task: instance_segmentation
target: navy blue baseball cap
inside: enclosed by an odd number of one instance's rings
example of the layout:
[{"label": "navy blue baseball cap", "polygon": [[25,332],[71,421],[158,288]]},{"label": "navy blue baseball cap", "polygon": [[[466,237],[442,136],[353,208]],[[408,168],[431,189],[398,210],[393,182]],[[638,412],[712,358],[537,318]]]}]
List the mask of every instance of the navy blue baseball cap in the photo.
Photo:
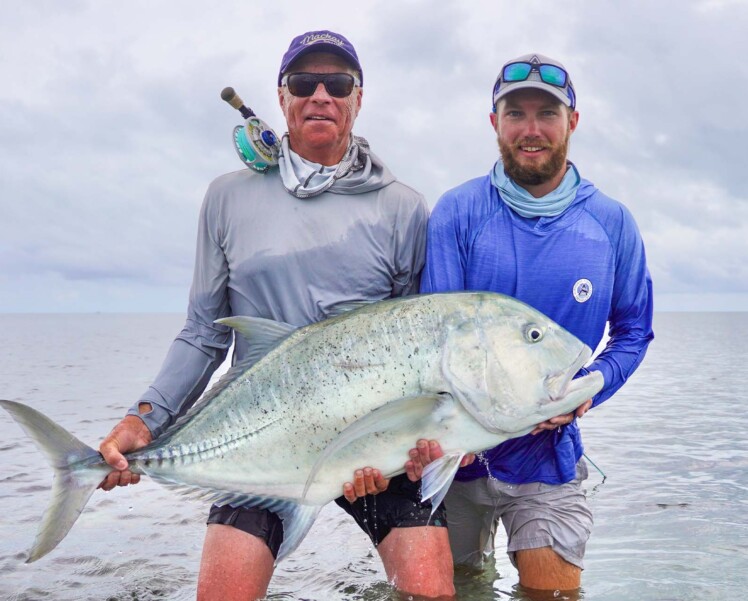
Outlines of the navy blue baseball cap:
[{"label": "navy blue baseball cap", "polygon": [[278,86],[280,86],[282,78],[292,63],[300,57],[312,52],[329,52],[339,55],[357,69],[360,75],[361,85],[363,85],[363,72],[356,52],[352,44],[343,36],[337,33],[325,30],[307,32],[296,37],[291,42],[289,48],[283,56],[278,77]]}]

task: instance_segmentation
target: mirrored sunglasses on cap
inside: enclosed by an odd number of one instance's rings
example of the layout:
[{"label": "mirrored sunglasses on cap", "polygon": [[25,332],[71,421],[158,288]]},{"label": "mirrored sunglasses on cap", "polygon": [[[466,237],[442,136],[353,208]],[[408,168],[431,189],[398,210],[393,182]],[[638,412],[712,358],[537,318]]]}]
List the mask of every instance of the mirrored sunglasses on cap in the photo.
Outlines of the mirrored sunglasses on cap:
[{"label": "mirrored sunglasses on cap", "polygon": [[285,75],[282,79],[281,84],[287,87],[291,94],[298,97],[309,97],[314,94],[319,84],[323,83],[328,94],[333,97],[342,98],[349,96],[352,92],[355,85],[360,85],[359,80],[352,75],[347,73],[308,73],[302,72]]},{"label": "mirrored sunglasses on cap", "polygon": [[527,80],[533,71],[537,72],[542,82],[563,89],[570,101],[571,108],[575,108],[575,93],[568,74],[565,69],[556,65],[541,63],[534,63],[523,61],[519,61],[505,65],[497,82],[494,91],[494,98],[498,92],[502,83],[508,84]]},{"label": "mirrored sunglasses on cap", "polygon": [[565,88],[569,80],[568,73],[562,68],[558,66],[549,64],[536,64],[528,62],[515,62],[507,65],[503,68],[501,78],[504,82],[509,83],[527,80],[533,70],[537,71],[542,81],[548,84],[556,86],[561,88]]}]

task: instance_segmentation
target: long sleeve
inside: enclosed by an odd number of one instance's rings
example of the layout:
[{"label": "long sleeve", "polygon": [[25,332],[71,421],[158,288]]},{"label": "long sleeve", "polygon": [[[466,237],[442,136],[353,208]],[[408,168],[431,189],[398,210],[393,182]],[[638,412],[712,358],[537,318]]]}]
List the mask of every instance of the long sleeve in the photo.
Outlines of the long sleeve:
[{"label": "long sleeve", "polygon": [[395,249],[394,266],[397,272],[394,277],[392,296],[395,297],[412,295],[418,293],[421,273],[424,265],[428,215],[428,210],[424,199],[419,193],[417,202],[411,203],[401,203],[404,214],[400,215],[394,225]]},{"label": "long sleeve", "polygon": [[[214,372],[224,360],[232,339],[231,331],[226,327],[214,325],[213,320],[229,315],[228,284],[229,274],[225,256],[219,241],[218,210],[210,201],[211,193],[209,189],[200,213],[195,264],[187,317],[184,327],[172,344],[157,376],[154,381],[128,413],[141,416],[155,439],[200,397]],[[137,413],[140,403],[150,403],[152,410],[144,414]]]},{"label": "long sleeve", "polygon": [[429,220],[426,247],[426,261],[421,280],[420,293],[431,293],[464,290],[467,259],[465,232],[460,226],[461,221],[457,209],[457,203],[442,197],[433,210]]},{"label": "long sleeve", "polygon": [[613,395],[636,369],[643,359],[649,344],[654,337],[652,326],[653,312],[652,281],[646,265],[645,248],[634,220],[626,208],[622,207],[623,215],[616,247],[616,267],[610,314],[608,318],[609,326],[609,339],[605,348],[587,369],[587,371],[599,370],[603,375],[605,382],[603,389],[593,398],[593,407],[598,405]]}]

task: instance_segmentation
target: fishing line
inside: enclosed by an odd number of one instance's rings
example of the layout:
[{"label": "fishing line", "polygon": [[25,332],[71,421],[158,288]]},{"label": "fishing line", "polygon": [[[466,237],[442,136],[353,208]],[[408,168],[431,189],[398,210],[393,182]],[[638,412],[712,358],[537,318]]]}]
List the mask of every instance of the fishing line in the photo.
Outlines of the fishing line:
[{"label": "fishing line", "polygon": [[586,453],[583,453],[583,457],[601,474],[603,479],[601,483],[601,484],[604,483],[607,477],[603,471],[592,461]]}]

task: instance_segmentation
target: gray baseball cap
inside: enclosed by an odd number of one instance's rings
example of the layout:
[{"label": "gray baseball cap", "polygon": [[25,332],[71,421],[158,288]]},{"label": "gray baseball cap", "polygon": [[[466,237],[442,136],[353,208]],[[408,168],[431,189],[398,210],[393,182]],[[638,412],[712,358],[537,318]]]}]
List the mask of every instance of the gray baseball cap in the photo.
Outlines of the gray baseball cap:
[{"label": "gray baseball cap", "polygon": [[493,106],[495,107],[499,100],[508,94],[517,90],[530,88],[542,90],[551,94],[568,107],[574,109],[576,105],[576,95],[568,72],[562,63],[544,55],[535,53],[519,56],[504,64],[494,85],[493,92]]}]

